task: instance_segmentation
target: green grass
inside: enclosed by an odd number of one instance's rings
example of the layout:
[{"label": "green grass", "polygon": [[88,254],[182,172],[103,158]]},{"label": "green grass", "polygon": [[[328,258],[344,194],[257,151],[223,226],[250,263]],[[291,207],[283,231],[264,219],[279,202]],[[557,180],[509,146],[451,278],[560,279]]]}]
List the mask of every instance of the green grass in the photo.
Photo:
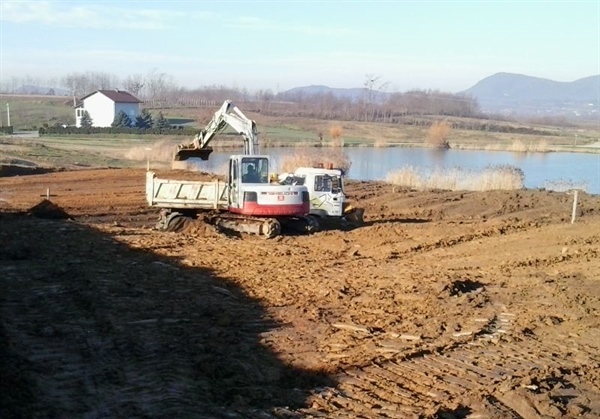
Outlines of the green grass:
[{"label": "green grass", "polygon": [[[34,130],[46,124],[50,126],[57,124],[62,124],[75,125],[75,113],[72,97],[42,96],[24,96],[0,95],[0,113],[2,117],[2,124],[7,125],[6,104],[9,103],[10,113],[10,121],[16,130]],[[185,117],[169,113],[166,109],[163,113],[169,120],[171,124],[177,125],[188,124],[195,124],[196,120],[190,117]]]},{"label": "green grass", "polygon": [[[115,134],[95,134],[71,136],[45,136],[39,139],[31,138],[20,140],[16,138],[0,137],[0,161],[24,160],[46,165],[66,165],[71,163],[118,166],[139,165],[147,153],[146,148],[153,148],[152,153],[159,149],[162,160],[171,154],[170,148],[178,144],[191,142],[193,135],[186,136]],[[248,117],[256,120],[262,147],[291,146],[313,146],[319,144],[319,133],[323,134],[323,146],[341,142],[346,147],[368,146],[379,147],[425,147],[429,128],[421,126],[362,122],[358,121],[335,121],[284,116],[273,116],[249,112],[245,112]],[[536,127],[543,131],[553,132],[559,135],[534,135],[451,129],[447,139],[452,149],[510,150],[521,143],[530,148],[534,145],[545,144],[546,151],[599,152],[598,148],[573,148],[600,140],[600,129],[596,124],[578,127]],[[64,97],[29,96],[2,96],[3,103],[10,102],[11,122],[17,130],[30,129],[46,124],[63,123],[74,123],[74,112],[72,98]],[[164,110],[163,114],[175,124],[190,123],[198,127],[197,120],[208,122],[215,109],[186,109]],[[230,135],[217,136],[210,145],[223,149],[241,144],[239,137],[230,129],[226,129]],[[329,131],[335,127],[341,132],[340,142],[332,139]],[[0,106],[0,112],[6,124],[6,111]],[[498,124],[513,125],[517,123],[493,121]]]},{"label": "green grass", "polygon": [[174,125],[193,124],[197,125],[196,121],[195,120],[190,118],[172,117],[167,114],[165,116],[169,121],[170,124]]},{"label": "green grass", "polygon": [[57,123],[62,124],[75,124],[75,113],[72,98],[67,97],[23,96],[9,96],[1,95],[0,99],[3,106],[0,109],[2,116],[2,124],[7,125],[6,107],[6,103],[9,103],[11,124],[18,130],[23,130],[36,129],[40,127],[44,124],[53,125]]},{"label": "green grass", "polygon": [[[148,151],[145,149],[155,149],[157,143],[162,143],[161,147],[170,149],[169,155],[174,152],[176,145],[187,140],[178,136],[166,136],[156,135],[143,137],[120,134],[114,137],[103,137],[99,135],[89,136],[52,136],[36,138],[0,137],[0,162],[7,163],[15,162],[19,163],[26,162],[42,166],[55,166],[86,165],[102,167],[133,167],[140,166],[146,158]],[[134,159],[130,152],[135,150]]]},{"label": "green grass", "polygon": [[46,143],[41,141],[16,141],[12,142],[4,140],[0,144],[0,162],[22,164],[26,162],[32,164],[43,166],[68,167],[73,166],[116,167],[126,167],[139,166],[139,162],[129,161],[118,157],[113,150],[104,150],[100,147],[94,147],[90,145],[86,145],[82,146],[75,142],[70,146],[66,144],[58,145],[51,142]]}]

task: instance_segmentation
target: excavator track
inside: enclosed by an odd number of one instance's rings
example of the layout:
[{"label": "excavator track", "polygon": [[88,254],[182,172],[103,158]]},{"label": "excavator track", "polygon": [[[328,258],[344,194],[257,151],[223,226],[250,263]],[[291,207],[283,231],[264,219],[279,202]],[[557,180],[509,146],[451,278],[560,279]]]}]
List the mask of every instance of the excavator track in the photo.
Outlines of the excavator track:
[{"label": "excavator track", "polygon": [[258,235],[268,239],[273,238],[281,234],[281,225],[277,219],[273,218],[262,218],[242,216],[227,213],[229,214],[221,214],[208,217],[207,221],[211,224],[216,226],[220,230],[225,230],[242,233]]},{"label": "excavator track", "polygon": [[194,223],[204,222],[214,226],[220,231],[225,232],[232,232],[250,234],[261,236],[268,239],[273,238],[281,234],[282,230],[280,222],[274,218],[267,218],[251,217],[228,213],[207,215],[203,216],[201,221],[197,214],[183,213],[167,210],[162,210],[159,215],[159,219],[155,227],[156,230],[172,232],[182,232]]},{"label": "excavator track", "polygon": [[310,234],[320,231],[319,221],[315,218],[310,216],[293,218],[284,218],[280,220],[274,218],[252,217],[229,213],[215,213],[199,217],[199,213],[184,213],[168,210],[162,210],[159,215],[159,219],[155,227],[156,230],[171,232],[181,232],[185,230],[194,223],[203,222],[216,227],[220,231],[226,233],[242,233],[256,235],[269,239],[276,237],[282,233],[303,234]]}]

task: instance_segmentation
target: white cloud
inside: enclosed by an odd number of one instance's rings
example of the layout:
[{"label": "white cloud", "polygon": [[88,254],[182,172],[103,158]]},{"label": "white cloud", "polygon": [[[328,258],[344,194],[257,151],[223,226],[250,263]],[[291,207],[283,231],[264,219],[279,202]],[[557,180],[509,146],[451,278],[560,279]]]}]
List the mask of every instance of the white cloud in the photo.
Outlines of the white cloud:
[{"label": "white cloud", "polygon": [[[128,68],[135,67],[139,64],[157,66],[161,66],[165,63],[174,64],[187,64],[198,63],[198,59],[194,56],[174,54],[170,52],[166,53],[146,52],[133,50],[102,48],[92,49],[79,49],[75,55],[72,51],[66,50],[59,50],[37,49],[22,49],[13,51],[8,58],[3,64],[11,63],[15,64],[20,62],[27,61],[27,57],[36,57],[34,65],[40,66],[40,63],[54,63],[64,67],[65,62],[70,63],[69,68],[76,66],[83,67],[87,72],[97,68],[100,71],[105,71],[105,67],[114,67],[122,69],[124,71],[129,71]],[[77,60],[72,59],[76,56]]]},{"label": "white cloud", "polygon": [[351,31],[345,28],[333,27],[326,27],[307,25],[285,24],[277,23],[259,18],[247,16],[243,16],[232,20],[227,20],[227,26],[233,28],[262,31],[290,32],[308,35],[341,36],[349,35]]},{"label": "white cloud", "polygon": [[106,63],[109,62],[116,63],[120,65],[124,62],[141,63],[154,64],[167,62],[172,63],[189,63],[195,61],[193,57],[181,55],[154,53],[124,50],[106,49],[98,49],[94,50],[86,50],[78,52],[78,59],[83,60],[89,59],[92,63],[102,62]]},{"label": "white cloud", "polygon": [[[32,23],[58,27],[77,28],[112,29],[118,28],[125,29],[137,29],[150,30],[165,29],[170,26],[166,22],[174,17],[174,13],[147,9],[122,9],[97,5],[73,6],[47,1],[7,1],[0,2],[0,20],[5,22],[22,23]],[[185,15],[181,13],[176,13],[180,17]]]}]

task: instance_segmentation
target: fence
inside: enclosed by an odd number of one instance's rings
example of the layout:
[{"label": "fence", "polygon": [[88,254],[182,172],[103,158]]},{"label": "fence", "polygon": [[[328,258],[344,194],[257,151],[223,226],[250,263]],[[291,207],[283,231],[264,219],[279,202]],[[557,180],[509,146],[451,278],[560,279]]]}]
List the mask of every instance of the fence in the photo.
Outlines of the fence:
[{"label": "fence", "polygon": [[190,98],[174,98],[172,99],[151,99],[144,101],[143,106],[149,109],[156,109],[179,108],[201,108],[205,107],[210,109],[217,107],[217,102],[213,100],[198,99]]}]

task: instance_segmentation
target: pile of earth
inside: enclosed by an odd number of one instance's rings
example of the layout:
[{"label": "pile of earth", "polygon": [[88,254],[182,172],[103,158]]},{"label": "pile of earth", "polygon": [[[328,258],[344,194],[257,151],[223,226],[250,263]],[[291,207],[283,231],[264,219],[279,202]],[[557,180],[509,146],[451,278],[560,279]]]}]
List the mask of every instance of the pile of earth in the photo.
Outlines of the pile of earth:
[{"label": "pile of earth", "polygon": [[72,218],[66,211],[48,199],[43,199],[42,201],[28,210],[26,214],[34,216],[38,218],[49,219],[54,219],[67,220]]}]

